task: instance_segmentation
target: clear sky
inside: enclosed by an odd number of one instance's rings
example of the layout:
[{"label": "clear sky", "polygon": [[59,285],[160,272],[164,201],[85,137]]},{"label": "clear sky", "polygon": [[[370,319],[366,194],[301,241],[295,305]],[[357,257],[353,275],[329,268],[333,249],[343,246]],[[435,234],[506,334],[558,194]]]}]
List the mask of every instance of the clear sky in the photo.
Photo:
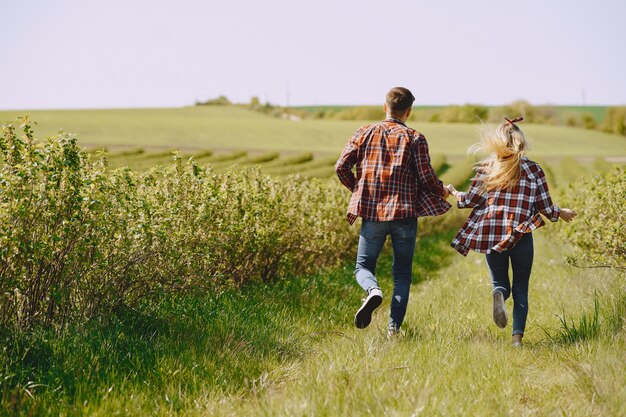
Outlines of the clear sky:
[{"label": "clear sky", "polygon": [[0,0],[2,58],[0,64],[0,109],[139,107],[183,106],[223,94],[237,102],[247,102],[253,95],[280,105],[347,104],[380,104],[388,88],[398,85],[409,87],[417,98],[416,104],[480,103],[501,105],[522,97],[535,104],[626,104],[626,0],[532,0],[520,1],[484,0],[377,1],[361,0],[267,0],[261,1],[163,0]]}]

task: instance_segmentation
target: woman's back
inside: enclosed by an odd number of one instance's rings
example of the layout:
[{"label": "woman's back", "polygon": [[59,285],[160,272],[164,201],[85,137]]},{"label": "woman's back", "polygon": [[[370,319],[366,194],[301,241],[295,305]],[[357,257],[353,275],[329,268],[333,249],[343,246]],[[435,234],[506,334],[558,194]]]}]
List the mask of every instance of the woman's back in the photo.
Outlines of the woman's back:
[{"label": "woman's back", "polygon": [[553,222],[558,221],[560,209],[552,203],[544,172],[537,163],[522,156],[519,162],[519,177],[513,187],[486,190],[481,180],[482,176],[479,172],[474,179],[467,193],[457,193],[458,208],[470,208],[474,209],[465,223],[452,242],[452,246],[463,255],[467,254],[470,249],[483,253],[500,252],[512,247],[523,235],[544,225],[545,223],[540,213]]}]

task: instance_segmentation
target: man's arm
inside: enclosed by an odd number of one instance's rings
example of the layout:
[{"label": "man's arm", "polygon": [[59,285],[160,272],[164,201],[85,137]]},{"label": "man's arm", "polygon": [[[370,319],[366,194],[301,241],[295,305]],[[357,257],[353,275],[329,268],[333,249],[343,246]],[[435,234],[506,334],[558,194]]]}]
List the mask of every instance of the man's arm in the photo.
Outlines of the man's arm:
[{"label": "man's arm", "polygon": [[356,143],[361,134],[361,129],[359,129],[348,142],[345,147],[335,166],[335,170],[341,183],[351,191],[353,191],[356,184],[356,179],[352,169],[357,161],[358,147]]},{"label": "man's arm", "polygon": [[416,138],[414,152],[414,158],[417,169],[418,180],[423,187],[430,192],[436,195],[443,196],[447,196],[447,190],[444,189],[442,181],[438,178],[434,169],[432,168],[427,141],[423,135],[420,135]]}]

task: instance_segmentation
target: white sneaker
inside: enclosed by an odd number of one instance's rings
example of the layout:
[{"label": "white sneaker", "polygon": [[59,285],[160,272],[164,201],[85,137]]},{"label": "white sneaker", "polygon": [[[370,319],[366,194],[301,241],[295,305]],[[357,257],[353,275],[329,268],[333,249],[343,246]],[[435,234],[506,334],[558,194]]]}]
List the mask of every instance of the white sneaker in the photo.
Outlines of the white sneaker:
[{"label": "white sneaker", "polygon": [[366,328],[370,324],[371,320],[372,314],[381,304],[383,295],[382,291],[378,288],[372,288],[368,290],[368,294],[359,310],[357,312],[354,319],[356,327],[360,329]]},{"label": "white sneaker", "polygon": [[503,294],[499,291],[493,291],[493,319],[496,325],[500,328],[505,328],[507,324],[507,314],[506,307]]},{"label": "white sneaker", "polygon": [[405,334],[400,329],[396,327],[391,327],[393,328],[388,328],[387,335],[387,339],[393,339],[399,336],[403,336]]}]

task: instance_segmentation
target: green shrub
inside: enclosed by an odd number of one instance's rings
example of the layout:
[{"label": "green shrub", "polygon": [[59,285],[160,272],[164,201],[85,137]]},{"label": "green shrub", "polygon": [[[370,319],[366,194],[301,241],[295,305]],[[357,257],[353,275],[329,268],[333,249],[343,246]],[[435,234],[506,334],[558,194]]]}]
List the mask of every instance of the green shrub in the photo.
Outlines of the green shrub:
[{"label": "green shrub", "polygon": [[439,112],[436,119],[430,121],[435,121],[447,123],[479,123],[486,120],[488,116],[488,108],[480,105],[467,104],[463,106],[448,106]]},{"label": "green shrub", "polygon": [[608,108],[603,122],[601,126],[602,130],[609,133],[614,133],[620,135],[626,135],[626,107],[611,107]]},{"label": "green shrub", "polygon": [[230,105],[234,104],[226,97],[227,96],[221,95],[219,97],[212,99],[207,100],[203,102],[196,101],[196,105],[198,106],[203,105]]},{"label": "green shrub", "polygon": [[[579,216],[570,224],[560,229],[566,238],[574,244],[577,249],[574,254],[568,257],[568,262],[576,266],[613,268],[626,271],[626,214],[624,210],[624,196],[626,196],[626,166],[619,166],[604,174],[598,175],[589,179],[582,179],[566,188],[561,198],[564,206],[569,207],[577,211]],[[579,190],[585,190],[584,194]]]},{"label": "green shrub", "polygon": [[0,294],[0,324],[24,330],[37,321],[59,326],[106,314],[123,306],[132,308],[163,294],[191,291],[211,291],[252,281],[269,281],[288,272],[299,274],[334,265],[347,254],[352,255],[356,243],[355,228],[348,228],[343,220],[347,201],[345,192],[337,182],[328,184],[295,176],[281,181],[250,171],[219,175],[199,167],[192,161],[185,167],[177,155],[173,167],[154,169],[142,175],[128,169],[108,170],[104,156],[94,160],[78,148],[75,136],[63,133],[44,142],[35,140],[28,119],[21,120],[22,137],[14,124],[3,125],[0,147],[4,162],[0,170]]},{"label": "green shrub", "polygon": [[494,107],[489,110],[489,120],[498,123],[503,122],[505,117],[513,118],[522,115],[527,123],[552,124],[559,124],[559,117],[557,109],[552,106],[535,106],[524,100],[519,100],[505,106]]},{"label": "green shrub", "polygon": [[332,113],[332,118],[340,120],[366,120],[371,121],[384,120],[386,116],[382,106],[360,106],[358,107],[352,107],[348,108]]}]

